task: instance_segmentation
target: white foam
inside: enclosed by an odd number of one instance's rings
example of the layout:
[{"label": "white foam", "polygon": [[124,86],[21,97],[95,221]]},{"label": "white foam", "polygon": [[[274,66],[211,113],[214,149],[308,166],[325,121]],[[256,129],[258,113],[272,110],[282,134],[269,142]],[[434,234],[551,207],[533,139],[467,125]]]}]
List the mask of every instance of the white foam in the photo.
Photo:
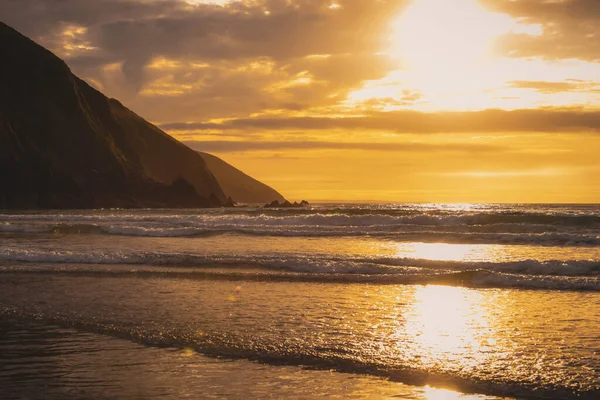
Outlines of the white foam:
[{"label": "white foam", "polygon": [[51,227],[42,225],[43,226],[35,225],[28,225],[9,223],[0,223],[0,232],[11,233],[40,233],[47,232],[51,231]]},{"label": "white foam", "polygon": [[201,255],[185,253],[146,252],[135,253],[94,251],[86,253],[62,251],[4,249],[0,255],[0,260],[4,263],[18,262],[62,264],[124,264],[198,267],[210,265],[255,265],[259,267],[271,269],[283,269],[288,271],[315,274],[369,274],[394,276],[405,275],[426,276],[453,273],[476,272],[482,274],[505,274],[518,275],[521,283],[525,278],[532,282],[543,282],[551,278],[553,283],[558,279],[561,284],[570,285],[568,279],[575,278],[596,284],[600,276],[600,261],[584,261],[580,260],[560,261],[555,260],[547,261],[530,260],[507,262],[470,262],[442,261],[408,258],[380,258],[301,256],[239,256]]},{"label": "white foam", "polygon": [[364,227],[409,225],[438,227],[445,226],[521,225],[525,226],[548,225],[598,228],[600,224],[600,216],[593,214],[589,215],[557,214],[490,212],[482,213],[464,212],[466,213],[430,212],[424,213],[377,210],[348,209],[341,213],[323,210],[319,211],[265,210],[245,210],[226,213],[207,212],[195,214],[186,213],[178,214],[175,210],[171,213],[149,212],[128,213],[122,212],[92,212],[40,214],[0,214],[0,221],[16,222],[37,221],[51,221],[55,223],[115,223],[134,226],[140,223],[151,223],[184,225],[229,226],[281,226],[342,227]]},{"label": "white foam", "polygon": [[107,226],[100,229],[107,234],[112,234],[130,236],[166,237],[180,237],[195,236],[211,232],[209,230],[196,228],[161,228],[137,226]]},{"label": "white foam", "polygon": [[[597,231],[581,229],[558,232],[527,232],[523,226],[518,228],[526,232],[506,232],[506,225],[485,227],[485,231],[478,229],[469,232],[469,227],[457,226],[432,228],[428,226],[396,225],[374,225],[370,226],[342,225],[271,225],[232,223],[225,224],[205,221],[193,223],[170,223],[151,221],[120,221],[98,222],[87,221],[48,223],[27,221],[4,223],[0,224],[0,232],[17,233],[42,233],[47,232],[83,234],[87,233],[135,236],[170,237],[186,237],[228,233],[270,236],[326,237],[347,236],[377,236],[400,241],[482,244],[525,244],[547,246],[600,246],[600,237]],[[499,232],[493,232],[493,228],[497,228]]]}]

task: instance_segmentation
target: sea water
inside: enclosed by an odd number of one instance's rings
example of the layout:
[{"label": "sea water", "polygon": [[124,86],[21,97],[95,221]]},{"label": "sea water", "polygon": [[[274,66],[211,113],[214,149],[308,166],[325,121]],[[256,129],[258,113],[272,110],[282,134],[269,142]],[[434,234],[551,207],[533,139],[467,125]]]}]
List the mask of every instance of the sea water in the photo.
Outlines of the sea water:
[{"label": "sea water", "polygon": [[124,210],[5,212],[0,215],[0,398],[389,398],[434,399],[511,397],[521,398],[600,399],[600,205],[553,205],[331,204],[297,209],[265,209],[257,207],[199,210]]}]

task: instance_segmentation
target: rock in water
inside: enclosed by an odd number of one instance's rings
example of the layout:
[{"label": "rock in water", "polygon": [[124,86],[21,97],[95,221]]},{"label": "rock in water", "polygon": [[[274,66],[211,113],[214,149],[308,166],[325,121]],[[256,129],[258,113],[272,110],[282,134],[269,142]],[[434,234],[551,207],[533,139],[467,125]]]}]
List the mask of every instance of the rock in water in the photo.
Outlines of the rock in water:
[{"label": "rock in water", "polygon": [[129,110],[116,100],[108,98],[74,75],[63,61],[50,52],[6,25],[0,22],[0,149],[0,208],[97,208],[120,207],[203,207],[218,206],[228,203],[227,196],[202,157],[197,153]]},{"label": "rock in water", "polygon": [[304,200],[302,200],[299,204],[298,202],[290,203],[290,202],[286,200],[282,202],[280,202],[277,200],[273,200],[273,201],[264,205],[264,208],[296,208],[309,207],[310,205],[308,201]]}]

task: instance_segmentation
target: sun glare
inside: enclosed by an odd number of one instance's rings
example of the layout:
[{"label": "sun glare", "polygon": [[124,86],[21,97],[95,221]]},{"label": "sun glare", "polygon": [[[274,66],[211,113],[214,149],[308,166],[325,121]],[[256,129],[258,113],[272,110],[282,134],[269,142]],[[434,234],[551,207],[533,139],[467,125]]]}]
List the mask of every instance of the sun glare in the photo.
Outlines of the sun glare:
[{"label": "sun glare", "polygon": [[409,242],[395,245],[398,257],[409,257],[419,259],[424,259],[440,261],[461,261],[466,262],[483,260],[489,258],[496,258],[497,249],[493,246],[488,245],[466,244],[431,243],[423,243]]},{"label": "sun glare", "polygon": [[510,30],[510,19],[504,16],[486,11],[474,0],[415,0],[403,13],[401,17],[394,25],[394,29],[396,41],[393,52],[403,60],[410,69],[426,70],[440,72],[454,68],[467,66],[481,61],[490,54],[492,40],[498,35]]},{"label": "sun glare", "polygon": [[[402,13],[392,26],[392,45],[388,53],[402,64],[401,81],[417,89],[427,97],[430,102],[443,104],[445,96],[458,94],[480,93],[496,80],[495,76],[493,50],[494,40],[503,34],[511,32],[522,32],[524,28],[506,15],[491,12],[482,7],[477,0],[414,0]],[[468,109],[482,101],[481,95],[475,98],[467,97],[460,106]],[[453,97],[452,104],[457,106],[457,99]]]},{"label": "sun glare", "polygon": [[463,393],[452,391],[452,390],[436,388],[428,386],[423,387],[423,400],[461,400],[480,399],[480,396],[474,396],[466,395]]},{"label": "sun glare", "polygon": [[437,365],[443,368],[450,364],[461,364],[463,368],[473,368],[484,361],[486,354],[480,352],[493,342],[494,334],[489,323],[483,304],[482,293],[468,289],[438,286],[423,286],[416,289],[414,303],[410,312],[410,317],[405,327],[406,331],[414,340],[411,344],[412,348],[406,350],[411,353],[420,354],[419,358],[422,363],[429,366]]}]

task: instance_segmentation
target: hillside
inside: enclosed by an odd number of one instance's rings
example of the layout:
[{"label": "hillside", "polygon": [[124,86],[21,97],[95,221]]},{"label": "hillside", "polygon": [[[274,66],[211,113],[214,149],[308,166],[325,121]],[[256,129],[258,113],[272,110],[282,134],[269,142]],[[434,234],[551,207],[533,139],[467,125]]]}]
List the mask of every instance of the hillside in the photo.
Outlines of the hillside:
[{"label": "hillside", "polygon": [[197,153],[129,110],[116,100],[108,98],[74,75],[63,61],[45,49],[6,25],[0,22],[0,126],[0,208],[98,208],[121,207],[206,207],[222,205],[231,194],[224,191],[202,157]]},{"label": "hillside", "polygon": [[207,153],[199,152],[202,157],[216,178],[221,187],[228,196],[230,196],[238,202],[245,203],[261,203],[270,202],[274,200],[283,201],[285,200],[282,195],[272,188],[251,177],[229,164],[217,157]]}]

